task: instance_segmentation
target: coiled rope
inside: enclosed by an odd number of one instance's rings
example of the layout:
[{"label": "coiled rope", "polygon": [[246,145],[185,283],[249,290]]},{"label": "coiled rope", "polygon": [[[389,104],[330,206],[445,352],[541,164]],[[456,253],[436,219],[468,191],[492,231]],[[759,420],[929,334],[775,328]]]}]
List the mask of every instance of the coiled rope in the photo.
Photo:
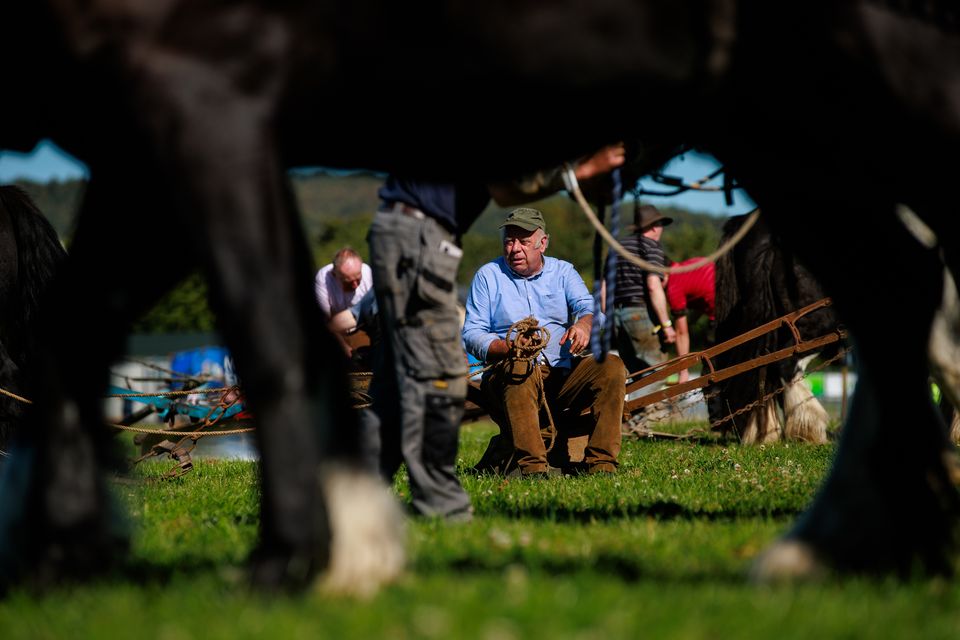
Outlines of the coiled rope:
[{"label": "coiled rope", "polygon": [[548,453],[552,450],[557,437],[557,429],[546,399],[542,371],[537,362],[543,350],[549,343],[551,334],[546,327],[539,326],[538,320],[533,315],[512,324],[505,336],[508,348],[507,358],[490,366],[503,366],[504,373],[515,379],[531,377],[537,389],[538,409],[544,409],[548,420],[549,445],[545,448]]}]

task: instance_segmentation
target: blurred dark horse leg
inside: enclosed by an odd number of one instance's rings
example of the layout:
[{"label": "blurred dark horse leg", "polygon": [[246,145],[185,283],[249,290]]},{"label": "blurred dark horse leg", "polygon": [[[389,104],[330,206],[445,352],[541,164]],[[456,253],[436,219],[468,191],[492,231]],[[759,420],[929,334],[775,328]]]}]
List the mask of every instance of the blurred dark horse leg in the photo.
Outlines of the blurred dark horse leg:
[{"label": "blurred dark horse leg", "polygon": [[[318,473],[321,457],[342,454],[350,460],[357,452],[355,416],[350,407],[342,353],[326,330],[314,298],[311,258],[294,212],[292,198],[281,169],[266,156],[251,157],[251,166],[231,166],[195,179],[200,189],[208,188],[210,201],[202,203],[210,213],[203,222],[203,234],[209,234],[205,259],[214,307],[258,426],[262,488],[260,548],[256,554],[254,580],[269,586],[304,584],[326,565],[330,535]],[[238,192],[238,199],[217,206],[221,182],[258,182],[260,194]]]},{"label": "blurred dark horse leg", "polygon": [[[808,198],[772,199],[775,205],[786,207],[773,223],[835,298],[838,316],[850,329],[858,356],[858,380],[832,471],[813,503],[786,538],[766,553],[756,567],[757,575],[781,578],[792,574],[807,575],[816,567],[829,567],[846,572],[895,573],[905,576],[918,569],[930,572],[950,572],[949,554],[960,504],[944,458],[950,447],[928,388],[926,350],[929,327],[941,298],[942,268],[936,256],[909,236],[894,214],[894,201],[877,194],[826,186]],[[816,206],[817,196],[824,197],[846,213],[833,219],[827,232],[804,216]],[[909,308],[910,330],[896,331],[883,312],[900,308]],[[897,342],[896,375],[890,375],[890,341],[894,335]],[[851,244],[869,241],[872,255],[851,250]],[[864,235],[864,223],[870,226],[869,240]]]},{"label": "blurred dark horse leg", "polygon": [[[47,294],[54,276],[66,255],[55,230],[26,192],[18,186],[0,184],[0,388],[20,396],[31,397],[33,392],[26,387],[25,369],[32,360],[37,341],[36,332],[40,304]],[[11,396],[3,395],[0,399],[0,450],[5,450],[9,439],[19,425],[28,404]]]},{"label": "blurred dark horse leg", "polygon": [[[0,583],[26,580],[43,586],[67,577],[83,578],[107,570],[123,557],[127,539],[123,524],[111,507],[102,473],[104,467],[113,466],[114,442],[101,420],[101,399],[105,389],[109,364],[123,352],[124,339],[131,322],[186,271],[179,261],[165,262],[143,248],[142,241],[156,242],[158,247],[171,246],[175,239],[168,227],[153,225],[167,209],[161,193],[154,184],[145,184],[134,173],[104,171],[88,188],[68,265],[60,271],[39,319],[37,352],[29,370],[34,400],[13,449],[0,491],[4,497],[0,519]],[[140,167],[146,176],[150,168]]]},{"label": "blurred dark horse leg", "polygon": [[[173,258],[201,264],[210,284],[211,301],[258,420],[263,494],[260,547],[256,555],[254,579],[268,586],[303,584],[328,562],[330,535],[318,474],[321,451],[354,459],[356,433],[343,368],[330,361],[343,357],[323,328],[312,289],[313,265],[294,211],[274,133],[287,78],[289,26],[261,7],[248,4],[229,12],[203,7],[161,36],[147,27],[115,42],[81,6],[64,6],[56,21],[42,9],[15,7],[38,28],[35,37],[49,45],[52,57],[41,61],[56,80],[88,93],[80,105],[91,122],[59,113],[60,127],[92,170],[91,194],[83,213],[82,232],[70,277],[59,285],[58,305],[47,315],[48,331],[61,333],[37,361],[44,409],[37,410],[31,444],[36,454],[21,456],[26,469],[7,483],[5,494],[13,508],[0,546],[10,556],[23,555],[17,569],[32,571],[29,555],[62,555],[52,547],[70,531],[87,531],[70,543],[78,559],[87,550],[114,546],[106,518],[104,490],[96,472],[101,463],[98,401],[110,357],[119,353],[126,328],[137,312],[180,276],[179,266],[138,265],[139,252],[116,253],[106,262],[113,244],[150,238],[159,248],[180,248]],[[72,321],[79,308],[108,312],[92,334],[81,335]],[[131,203],[142,202],[144,192],[159,198],[155,211],[130,211]],[[15,537],[16,523],[39,522],[41,535]],[[168,231],[145,227],[159,219],[172,225]],[[148,185],[128,166],[154,177]],[[110,16],[114,6],[89,9]],[[83,574],[89,567],[81,566],[64,572]],[[93,54],[81,44],[95,42]]]},{"label": "blurred dark horse leg", "polygon": [[[960,415],[956,408],[960,406],[960,295],[957,278],[960,277],[960,262],[957,249],[948,242],[944,247],[944,239],[952,238],[950,229],[938,228],[933,230],[939,243],[931,247],[942,258],[945,267],[943,297],[940,308],[934,321],[929,348],[929,355],[931,366],[931,374],[941,389],[940,407],[942,416],[949,427],[949,440],[955,444],[960,444]],[[925,207],[917,207],[922,211]],[[935,202],[930,205],[936,207]]]},{"label": "blurred dark horse leg", "polygon": [[214,310],[258,422],[258,439],[262,456],[261,542],[255,558],[254,579],[269,586],[305,584],[328,562],[330,531],[318,475],[322,455],[341,450],[351,458],[357,454],[355,416],[350,407],[342,353],[324,327],[313,291],[313,263],[302,231],[272,129],[282,87],[268,67],[283,75],[269,36],[262,43],[254,37],[246,53],[230,60],[221,73],[236,74],[236,83],[211,79],[208,60],[186,60],[172,68],[160,51],[138,70],[143,91],[135,97],[142,108],[164,114],[147,133],[154,149],[162,149],[161,171],[172,183],[176,209],[195,216],[189,220],[209,283]]},{"label": "blurred dark horse leg", "polygon": [[[10,327],[17,297],[18,279],[18,246],[15,229],[9,212],[0,200],[0,388],[19,393],[20,368],[7,346],[10,342]],[[6,450],[9,436],[12,432],[13,424],[21,414],[21,407],[10,397],[0,397],[0,450]]]},{"label": "blurred dark horse leg", "polygon": [[[323,325],[316,316],[308,251],[296,224],[282,173],[276,172],[272,215],[245,216],[242,205],[231,206],[222,218],[194,218],[176,213],[183,201],[164,196],[166,183],[143,181],[110,165],[91,181],[68,268],[54,290],[56,303],[45,315],[42,334],[49,338],[38,357],[36,383],[38,403],[3,489],[7,502],[0,548],[18,555],[0,565],[8,581],[28,571],[31,580],[47,583],[66,576],[85,577],[105,569],[122,556],[125,536],[110,508],[100,470],[110,462],[111,444],[102,425],[100,403],[109,364],[121,354],[130,324],[198,262],[207,271],[213,305],[245,386],[253,390],[248,402],[257,415],[263,459],[262,537],[255,579],[273,585],[304,582],[326,563],[329,538],[317,472],[320,450],[355,452],[346,386],[334,377],[335,367],[306,369],[310,354],[323,351],[326,332],[306,329]],[[322,441],[320,431],[309,425],[328,425],[337,420],[347,434]],[[153,194],[154,208],[141,204],[132,215],[130,203],[145,203],[144,193]],[[143,252],[143,239],[171,258]],[[330,341],[326,354],[340,354]],[[88,316],[82,323],[77,320],[78,312]],[[149,167],[137,167],[148,176]]]}]

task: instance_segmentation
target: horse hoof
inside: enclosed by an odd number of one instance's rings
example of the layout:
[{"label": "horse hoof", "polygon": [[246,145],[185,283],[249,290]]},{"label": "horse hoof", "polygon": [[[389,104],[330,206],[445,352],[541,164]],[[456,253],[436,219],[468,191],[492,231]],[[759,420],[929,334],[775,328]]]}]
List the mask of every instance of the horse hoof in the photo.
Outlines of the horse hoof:
[{"label": "horse hoof", "polygon": [[756,584],[771,584],[822,580],[829,574],[828,569],[810,545],[797,539],[781,539],[761,554],[754,562],[749,575],[750,581]]},{"label": "horse hoof", "polygon": [[380,478],[353,467],[334,464],[324,469],[322,483],[331,525],[332,542],[330,563],[327,572],[320,576],[317,587],[323,593],[369,599],[384,585],[394,581],[402,574],[406,562],[405,543],[405,519],[402,511],[391,491]]}]

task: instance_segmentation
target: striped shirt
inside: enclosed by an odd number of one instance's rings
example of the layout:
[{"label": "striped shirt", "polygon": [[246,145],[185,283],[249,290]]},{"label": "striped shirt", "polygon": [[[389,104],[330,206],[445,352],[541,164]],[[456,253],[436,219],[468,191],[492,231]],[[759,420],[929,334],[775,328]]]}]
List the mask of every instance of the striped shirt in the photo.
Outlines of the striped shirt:
[{"label": "striped shirt", "polygon": [[[647,292],[646,277],[649,272],[643,270],[627,260],[618,257],[616,265],[615,288],[615,306],[638,306],[645,305]],[[620,241],[627,250],[650,263],[660,266],[665,266],[665,253],[660,242],[639,234],[634,234]],[[664,275],[660,274],[661,281]]]},{"label": "striped shirt", "polygon": [[[689,311],[705,315],[712,320],[715,316],[715,268],[713,263],[708,263],[702,267],[685,273],[671,274],[667,281],[666,292],[671,313],[676,316],[684,315]],[[703,260],[701,257],[693,257],[678,264],[682,266]]]}]

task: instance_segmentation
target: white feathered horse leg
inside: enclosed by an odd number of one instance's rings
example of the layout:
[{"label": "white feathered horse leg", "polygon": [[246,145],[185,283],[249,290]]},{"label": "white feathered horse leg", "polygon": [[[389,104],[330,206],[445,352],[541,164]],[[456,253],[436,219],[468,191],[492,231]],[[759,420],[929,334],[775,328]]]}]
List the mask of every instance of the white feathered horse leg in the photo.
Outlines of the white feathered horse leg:
[{"label": "white feathered horse leg", "polygon": [[809,384],[804,378],[806,368],[817,355],[813,354],[798,360],[790,381],[784,381],[785,386],[784,397],[785,437],[789,440],[798,440],[818,444],[827,443],[827,426],[829,422],[829,415],[813,394]]},{"label": "white feathered horse leg", "polygon": [[[932,325],[928,351],[931,373],[943,392],[954,407],[960,406],[960,300],[957,295],[956,284],[949,270],[945,269],[943,299]],[[950,440],[956,444],[960,444],[960,421],[955,410],[950,429]]]},{"label": "white feathered horse leg", "polygon": [[[841,250],[840,239],[863,231],[852,216],[842,221],[831,238],[839,244],[805,254],[820,271],[858,350],[858,378],[831,469],[813,502],[787,534],[757,558],[753,566],[752,578],[764,581],[805,578],[836,571],[847,574],[894,575],[907,579],[920,573],[949,574],[954,568],[957,525],[960,520],[960,497],[944,455],[948,450],[945,430],[929,395],[929,330],[942,297],[942,267],[926,248],[905,240],[894,217],[882,214],[888,205],[877,203],[876,208],[849,202],[851,209],[863,208],[860,220],[869,217],[876,228],[872,251],[897,256],[916,269],[895,271],[883,281],[882,290],[893,299],[910,300],[914,325],[899,335],[895,377],[889,356],[889,333],[877,322],[872,300],[877,292],[862,285],[873,276],[873,265],[855,253]],[[820,237],[798,224],[788,227],[799,247]]]},{"label": "white feathered horse leg", "polygon": [[374,596],[381,586],[394,581],[402,574],[405,564],[405,518],[395,496],[380,478],[360,468],[340,463],[325,464],[322,473],[322,484],[331,526],[330,562],[326,572],[319,577],[318,587],[322,592],[364,598]]},{"label": "white feathered horse leg", "polygon": [[747,424],[741,439],[743,444],[760,444],[770,442],[775,442],[781,439],[783,428],[778,413],[776,403],[773,399],[769,399],[749,412]]},{"label": "white feathered horse leg", "polygon": [[[955,410],[949,428],[949,439],[955,444],[960,444],[960,418],[956,409],[960,404],[960,302],[958,298],[956,284],[949,268],[945,268],[941,304],[933,320],[928,347],[928,355],[931,374]],[[918,241],[933,251],[940,244],[936,234],[908,207],[901,205],[897,209],[897,214],[903,224]]]}]

